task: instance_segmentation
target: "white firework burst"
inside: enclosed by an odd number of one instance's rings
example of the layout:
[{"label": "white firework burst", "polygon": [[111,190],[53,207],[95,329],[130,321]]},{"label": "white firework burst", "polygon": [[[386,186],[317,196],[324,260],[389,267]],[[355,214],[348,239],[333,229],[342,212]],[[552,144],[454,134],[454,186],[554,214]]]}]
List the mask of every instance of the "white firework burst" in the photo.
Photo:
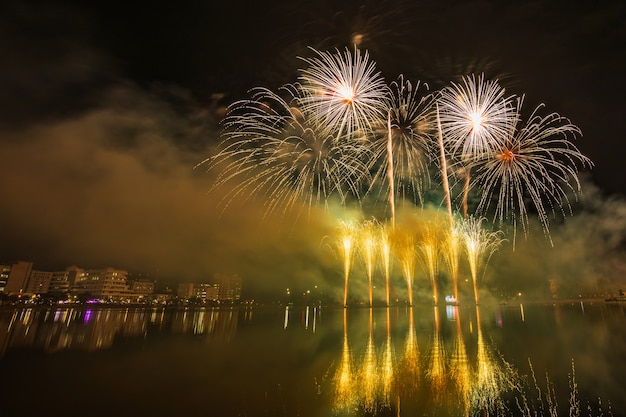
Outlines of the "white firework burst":
[{"label": "white firework burst", "polygon": [[443,89],[438,102],[441,122],[445,144],[450,156],[467,160],[479,158],[484,154],[496,149],[506,136],[518,118],[515,106],[515,96],[505,97],[505,89],[500,86],[497,81],[484,80],[484,74],[477,77],[473,74],[463,77],[462,83],[455,83]]},{"label": "white firework burst", "polygon": [[376,70],[374,61],[370,60],[367,51],[363,55],[356,47],[353,54],[347,49],[342,53],[338,50],[334,53],[313,50],[317,56],[310,58],[302,58],[310,67],[301,70],[300,87],[304,93],[299,96],[299,104],[305,116],[318,120],[321,125],[325,126],[337,136],[348,135],[365,135],[372,130],[374,126],[383,124],[386,117],[387,108],[388,88],[380,74]]}]

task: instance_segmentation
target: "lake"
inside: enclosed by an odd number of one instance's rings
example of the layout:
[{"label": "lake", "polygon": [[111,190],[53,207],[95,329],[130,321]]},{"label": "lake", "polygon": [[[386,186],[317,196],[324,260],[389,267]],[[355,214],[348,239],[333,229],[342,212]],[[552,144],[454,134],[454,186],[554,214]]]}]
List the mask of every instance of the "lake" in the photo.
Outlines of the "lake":
[{"label": "lake", "polygon": [[498,305],[425,306],[377,308],[306,306],[206,308],[99,307],[94,306],[0,309],[0,416],[334,416],[429,416],[492,415],[626,416],[626,391],[621,383],[626,371],[625,303],[597,301]]}]

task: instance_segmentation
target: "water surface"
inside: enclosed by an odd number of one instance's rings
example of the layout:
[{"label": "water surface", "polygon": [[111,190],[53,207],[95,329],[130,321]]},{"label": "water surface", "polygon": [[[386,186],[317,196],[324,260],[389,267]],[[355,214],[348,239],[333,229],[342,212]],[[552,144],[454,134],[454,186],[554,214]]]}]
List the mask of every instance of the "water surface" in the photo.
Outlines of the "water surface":
[{"label": "water surface", "polygon": [[626,317],[623,304],[598,302],[519,305],[364,308],[333,308],[314,306],[293,306],[277,308],[149,308],[65,307],[0,310],[0,391],[1,415],[136,416],[308,416],[363,415],[421,416],[496,415],[626,415],[626,392],[620,383],[626,370],[624,357]]}]

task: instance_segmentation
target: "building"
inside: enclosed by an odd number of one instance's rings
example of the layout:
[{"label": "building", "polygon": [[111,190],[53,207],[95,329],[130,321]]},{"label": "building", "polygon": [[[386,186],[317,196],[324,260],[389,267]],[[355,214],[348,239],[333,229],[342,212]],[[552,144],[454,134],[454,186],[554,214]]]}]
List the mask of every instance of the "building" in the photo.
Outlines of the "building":
[{"label": "building", "polygon": [[109,300],[115,300],[126,299],[132,296],[127,283],[127,276],[129,272],[109,267],[102,269],[94,269],[86,270],[77,276],[77,280],[72,288],[72,292],[78,294],[88,294],[92,299]]},{"label": "building", "polygon": [[137,279],[130,281],[130,291],[135,297],[142,298],[146,298],[150,296],[154,293],[155,286],[155,282],[151,280],[145,279]]},{"label": "building", "polygon": [[39,294],[46,294],[48,291],[53,273],[44,271],[31,270],[26,286],[25,293],[30,295]]},{"label": "building", "polygon": [[180,283],[178,286],[177,296],[182,299],[200,299],[204,301],[235,302],[241,298],[242,279],[237,275],[215,274],[212,283]]},{"label": "building", "polygon": [[71,288],[75,285],[78,280],[78,278],[84,274],[85,270],[82,268],[77,267],[76,265],[73,265],[66,268],[65,271],[67,271],[67,280],[69,284],[70,288]]},{"label": "building", "polygon": [[189,299],[193,297],[194,292],[194,284],[192,283],[180,283],[179,285],[178,283],[177,293],[177,297],[181,298],[182,299]]},{"label": "building", "polygon": [[79,278],[84,274],[85,270],[74,265],[72,265],[61,271],[57,271],[53,272],[48,290],[48,294],[58,296],[67,295],[75,285]]},{"label": "building", "polygon": [[0,265],[0,294],[4,294],[5,293],[5,289],[9,276],[11,268],[9,265]]},{"label": "building", "polygon": [[205,301],[217,301],[219,298],[219,286],[213,283],[182,283],[178,285],[177,294],[179,298],[188,300],[191,299],[195,299]]},{"label": "building", "polygon": [[11,265],[5,288],[5,293],[9,295],[16,295],[25,294],[27,285],[34,263],[30,262],[20,261]]},{"label": "building", "polygon": [[215,284],[219,286],[219,294],[218,299],[221,301],[227,301],[231,302],[239,300],[241,297],[242,279],[236,274],[231,275],[225,274],[215,274],[214,279]]},{"label": "building", "polygon": [[58,271],[52,272],[49,288],[48,286],[48,294],[53,295],[65,295],[69,293],[70,287],[69,277],[70,273],[68,270]]},{"label": "building", "polygon": [[194,297],[207,301],[215,301],[219,300],[219,287],[215,284],[201,283],[203,284],[197,284],[194,288]]}]

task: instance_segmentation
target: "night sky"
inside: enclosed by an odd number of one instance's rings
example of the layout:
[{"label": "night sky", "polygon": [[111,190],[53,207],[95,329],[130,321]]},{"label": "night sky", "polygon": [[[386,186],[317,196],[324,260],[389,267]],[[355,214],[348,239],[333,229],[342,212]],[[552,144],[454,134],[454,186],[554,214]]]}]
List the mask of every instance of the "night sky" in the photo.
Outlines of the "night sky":
[{"label": "night sky", "polygon": [[[275,290],[295,282],[324,282],[333,263],[327,248],[312,236],[332,226],[322,220],[303,223],[260,221],[259,211],[249,205],[234,206],[220,215],[213,196],[207,193],[211,179],[193,167],[208,156],[216,143],[224,107],[259,85],[273,89],[296,80],[309,46],[322,50],[349,47],[355,34],[363,35],[361,47],[367,50],[388,82],[400,75],[430,84],[432,90],[473,71],[499,80],[509,93],[523,95],[528,109],[545,102],[547,112],[558,112],[580,127],[584,135],[575,145],[596,164],[591,172],[583,174],[584,207],[554,238],[568,248],[555,252],[554,270],[581,256],[587,270],[615,275],[626,268],[618,259],[625,242],[626,148],[626,6],[620,1],[341,1],[186,1],[114,2],[11,1],[0,8],[0,195],[0,264],[21,260],[34,261],[35,269],[54,270],[74,264],[87,268],[113,266],[174,281],[204,280],[215,272],[235,272],[248,277],[248,288]],[[512,257],[503,257],[498,265],[511,268]],[[516,259],[532,253],[520,247]]]}]

